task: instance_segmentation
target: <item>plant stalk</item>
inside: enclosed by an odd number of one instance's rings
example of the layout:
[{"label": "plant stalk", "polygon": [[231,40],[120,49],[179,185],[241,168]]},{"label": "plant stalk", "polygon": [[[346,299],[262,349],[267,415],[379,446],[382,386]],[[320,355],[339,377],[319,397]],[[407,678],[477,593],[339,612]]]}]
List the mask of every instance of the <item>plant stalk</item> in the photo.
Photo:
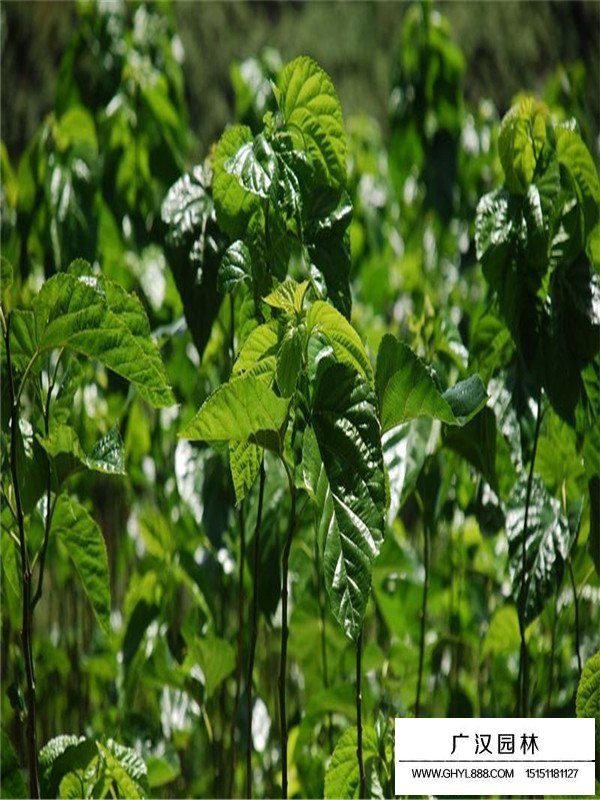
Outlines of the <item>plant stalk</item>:
[{"label": "plant stalk", "polygon": [[250,648],[246,684],[247,727],[246,732],[246,798],[252,798],[252,697],[253,675],[258,629],[258,601],[260,558],[260,541],[265,481],[264,459],[260,467],[258,507],[254,537],[253,564],[254,573],[252,607]]},{"label": "plant stalk", "polygon": [[534,468],[542,418],[542,390],[540,389],[538,396],[536,422],[532,453],[527,483],[525,507],[521,554],[521,584],[522,588],[519,609],[520,654],[519,665],[519,712],[518,716],[527,717],[528,711],[528,689],[529,685],[528,650],[525,635],[525,625],[526,599],[529,582],[526,575],[526,546],[528,519],[533,480]]},{"label": "plant stalk", "polygon": [[10,328],[11,318],[9,314],[7,321],[5,335],[9,396],[11,418],[11,444],[10,459],[11,477],[14,489],[21,561],[22,595],[22,629],[21,633],[27,685],[27,717],[26,734],[28,757],[30,794],[32,798],[40,798],[39,773],[37,755],[36,726],[36,692],[32,645],[31,572],[25,532],[23,508],[21,499],[17,459],[17,431],[19,423],[19,405],[15,396],[10,344]]},{"label": "plant stalk", "polygon": [[242,678],[243,643],[244,593],[244,575],[246,555],[244,506],[242,501],[238,514],[238,518],[240,533],[240,557],[238,583],[238,622],[235,695],[230,727],[230,749],[231,755],[227,794],[231,797],[235,778],[236,758],[236,751],[235,732],[238,713]]},{"label": "plant stalk", "polygon": [[424,577],[420,626],[419,657],[417,687],[415,707],[415,717],[419,717],[420,711],[420,704],[422,681],[424,663],[425,639],[427,608],[429,581],[429,537],[428,524],[424,522],[423,530],[424,538]]},{"label": "plant stalk", "polygon": [[362,692],[361,688],[362,668],[362,651],[363,629],[361,628],[356,645],[356,677],[355,681],[356,703],[357,731],[357,750],[356,750],[359,774],[359,798],[366,798],[366,780],[363,753],[362,718]]},{"label": "plant stalk", "polygon": [[282,618],[280,664],[278,680],[279,700],[281,732],[282,784],[282,798],[288,798],[287,750],[287,742],[288,738],[285,683],[287,663],[287,647],[289,631],[288,624],[288,584],[289,562],[292,540],[296,522],[296,491],[292,474],[287,464],[283,461],[287,474],[291,499],[291,507],[288,531],[284,547],[282,559],[282,579],[281,596]]}]

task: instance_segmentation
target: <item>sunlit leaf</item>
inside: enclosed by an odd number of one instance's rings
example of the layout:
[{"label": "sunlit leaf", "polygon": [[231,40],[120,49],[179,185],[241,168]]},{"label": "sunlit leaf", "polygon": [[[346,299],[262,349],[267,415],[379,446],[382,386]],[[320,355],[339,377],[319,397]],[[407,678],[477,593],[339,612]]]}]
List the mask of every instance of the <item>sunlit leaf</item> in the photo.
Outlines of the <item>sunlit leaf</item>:
[{"label": "sunlit leaf", "polygon": [[281,432],[288,413],[289,401],[279,397],[260,379],[251,375],[243,375],[218,388],[205,402],[196,415],[179,434],[183,438],[212,442],[219,441],[238,442],[251,441],[264,447],[278,451],[281,447]]}]

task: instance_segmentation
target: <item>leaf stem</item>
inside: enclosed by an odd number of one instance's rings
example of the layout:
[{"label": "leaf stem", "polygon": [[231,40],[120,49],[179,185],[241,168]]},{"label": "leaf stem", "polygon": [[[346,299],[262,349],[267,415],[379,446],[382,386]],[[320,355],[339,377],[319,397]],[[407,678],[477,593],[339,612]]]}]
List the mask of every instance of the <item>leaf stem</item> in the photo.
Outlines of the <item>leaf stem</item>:
[{"label": "leaf stem", "polygon": [[366,780],[363,753],[362,718],[362,692],[361,688],[362,668],[362,652],[363,630],[362,626],[356,642],[356,681],[355,685],[356,699],[357,735],[357,748],[356,752],[357,756],[359,776],[359,798],[366,798]]},{"label": "leaf stem", "polygon": [[278,680],[280,714],[281,734],[282,782],[282,798],[288,798],[287,752],[287,742],[288,738],[285,683],[287,662],[287,647],[289,631],[288,626],[288,584],[289,562],[292,540],[296,522],[296,490],[292,473],[286,462],[282,459],[288,479],[291,501],[291,506],[288,530],[282,557],[282,575],[281,598],[282,618],[280,664]]},{"label": "leaf stem", "polygon": [[415,717],[419,717],[420,711],[420,704],[422,681],[424,662],[425,640],[427,609],[429,581],[429,537],[428,524],[424,521],[423,529],[424,543],[424,576],[420,622],[419,656],[417,686],[415,708]]},{"label": "leaf stem", "polygon": [[238,518],[240,534],[240,556],[238,586],[238,620],[235,697],[230,727],[230,741],[231,755],[230,772],[228,780],[228,796],[232,796],[232,791],[235,778],[236,758],[235,730],[238,713],[242,678],[243,634],[244,626],[243,622],[244,612],[244,575],[246,554],[244,505],[242,500],[238,514]]},{"label": "leaf stem", "polygon": [[246,798],[252,798],[252,697],[253,675],[258,629],[258,602],[260,559],[260,541],[265,481],[264,458],[260,465],[259,492],[256,523],[254,535],[253,564],[253,589],[250,648],[246,684],[247,727],[246,734]]},{"label": "leaf stem", "polygon": [[27,720],[26,733],[28,756],[30,794],[32,798],[40,798],[40,792],[36,735],[36,691],[32,647],[31,573],[25,532],[23,508],[20,491],[17,457],[17,431],[19,423],[19,406],[18,397],[15,397],[10,344],[10,335],[11,315],[9,315],[6,324],[5,338],[11,423],[11,439],[10,464],[15,500],[21,560],[22,594],[22,643],[27,685]]},{"label": "leaf stem", "polygon": [[528,519],[533,480],[534,468],[543,413],[542,408],[542,389],[540,388],[538,395],[536,422],[532,453],[527,483],[521,553],[521,595],[519,609],[520,654],[519,663],[519,699],[518,716],[527,718],[528,710],[528,686],[529,682],[528,665],[528,651],[525,634],[526,599],[529,582],[526,573],[526,546]]}]

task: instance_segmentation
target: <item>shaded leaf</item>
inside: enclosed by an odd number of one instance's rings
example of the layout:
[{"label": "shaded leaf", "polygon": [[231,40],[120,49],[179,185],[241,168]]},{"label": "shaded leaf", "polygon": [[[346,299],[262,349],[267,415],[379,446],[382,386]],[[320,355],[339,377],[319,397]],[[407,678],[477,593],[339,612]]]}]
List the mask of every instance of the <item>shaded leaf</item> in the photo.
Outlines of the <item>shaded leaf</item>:
[{"label": "shaded leaf", "polygon": [[220,292],[226,293],[230,292],[239,284],[251,280],[252,270],[251,256],[247,247],[242,240],[238,240],[230,245],[224,254],[219,267],[217,287]]},{"label": "shaded leaf", "polygon": [[64,545],[75,566],[76,570],[100,624],[107,633],[111,631],[110,620],[110,588],[107,553],[103,536],[98,526],[89,514],[78,502],[62,493],[57,499],[52,520],[52,535],[57,536]]},{"label": "shaded leaf", "polygon": [[[515,602],[519,609],[524,597],[525,625],[534,620],[542,610],[546,602],[559,587],[563,576],[564,564],[570,553],[576,531],[571,531],[567,520],[561,512],[559,501],[549,495],[542,481],[534,476],[532,484],[526,531],[524,530],[527,483],[524,478],[515,484],[507,505],[506,520],[506,530],[509,546],[509,565]],[[525,535],[525,575],[522,569],[522,547]]]},{"label": "shaded leaf", "polygon": [[355,641],[360,631],[369,596],[372,564],[379,552],[383,537],[385,498],[385,487],[379,423],[377,419],[375,395],[368,383],[345,364],[325,362],[322,373],[316,383],[312,403],[312,423],[323,465],[316,490],[317,506],[321,511],[318,536],[323,553],[325,581],[333,613],[348,636]]},{"label": "shaded leaf", "polygon": [[196,638],[190,643],[184,667],[190,670],[194,665],[198,665],[202,671],[206,695],[210,698],[223,681],[231,674],[235,667],[235,651],[231,644],[211,633],[202,638]]},{"label": "shaded leaf", "polygon": [[479,376],[472,376],[466,380],[458,383],[443,394],[439,392],[430,373],[422,360],[406,345],[388,334],[383,338],[378,352],[376,372],[376,384],[380,407],[382,431],[384,433],[397,425],[417,417],[426,416],[438,419],[450,425],[463,425],[477,413],[485,405],[487,394]]}]

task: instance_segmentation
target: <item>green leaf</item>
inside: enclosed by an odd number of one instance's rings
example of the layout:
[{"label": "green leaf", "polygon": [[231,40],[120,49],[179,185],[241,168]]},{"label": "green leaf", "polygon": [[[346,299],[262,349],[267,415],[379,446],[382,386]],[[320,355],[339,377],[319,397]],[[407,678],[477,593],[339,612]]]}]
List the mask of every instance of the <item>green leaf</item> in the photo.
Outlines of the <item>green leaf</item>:
[{"label": "green leaf", "polygon": [[525,97],[506,114],[501,124],[498,142],[499,154],[505,176],[505,183],[510,192],[516,194],[524,194],[533,178],[539,156],[546,139],[546,121],[549,113],[543,104],[531,97]]},{"label": "green leaf", "polygon": [[85,591],[91,603],[99,623],[106,632],[110,633],[110,587],[107,552],[103,536],[95,521],[79,503],[65,494],[60,494],[57,500],[52,520],[52,534],[58,537],[65,547],[74,564]]},{"label": "green leaf", "polygon": [[520,639],[518,616],[515,607],[511,605],[507,605],[496,610],[491,620],[487,631],[484,638],[481,654],[484,659],[489,655],[503,655],[518,651]]},{"label": "green leaf", "polygon": [[75,430],[68,425],[62,423],[53,427],[48,437],[38,437],[38,440],[48,455],[55,459],[55,467],[59,483],[63,482],[72,473],[82,469],[88,469],[107,474],[125,474],[124,451],[124,445],[118,428],[111,429],[108,434],[100,439],[94,446],[87,456],[83,450]]},{"label": "green leaf", "polygon": [[271,193],[272,184],[278,180],[278,166],[275,153],[271,145],[263,134],[259,134],[254,140],[243,144],[235,154],[225,162],[224,168],[227,173],[236,177],[243,188],[248,192],[265,199],[269,197]]},{"label": "green leaf", "polygon": [[[560,586],[566,561],[573,545],[576,531],[571,531],[567,520],[561,512],[559,501],[549,495],[542,481],[534,476],[532,485],[526,533],[524,529],[527,482],[523,479],[516,483],[507,504],[506,519],[506,530],[509,546],[509,566],[515,602],[519,609],[524,596],[525,621],[526,625],[535,619],[542,610],[546,602]],[[525,575],[522,569],[522,547],[525,534]]]},{"label": "green leaf", "polygon": [[318,300],[311,307],[307,316],[307,325],[308,333],[324,333],[331,345],[337,360],[350,366],[372,384],[373,380],[373,371],[362,341],[357,332],[347,320],[338,310],[328,303]]},{"label": "green leaf", "polygon": [[323,218],[321,214],[321,210],[318,206],[312,210],[312,216],[306,221],[305,237],[307,259],[310,265],[313,278],[333,305],[348,319],[350,318],[352,303],[350,284],[351,256],[350,251],[350,240],[348,230],[352,217],[352,206],[349,198],[344,191],[336,206]]},{"label": "green leaf", "polygon": [[325,581],[333,613],[347,635],[355,641],[360,631],[369,596],[372,565],[378,554],[383,539],[385,500],[385,487],[380,431],[374,392],[366,381],[346,364],[325,362],[316,383],[312,400],[312,423],[323,466],[317,487],[317,506],[321,511],[319,539],[323,554]]},{"label": "green leaf", "polygon": [[[325,775],[324,798],[333,800],[339,798],[359,798],[360,783],[357,756],[357,730],[355,726],[345,731],[336,744],[333,754]],[[373,727],[369,725],[363,725],[363,759],[366,772],[368,766],[378,759],[378,749],[377,736]],[[371,792],[367,796],[372,797]]]},{"label": "green leaf", "polygon": [[161,216],[164,223],[168,226],[167,239],[173,246],[188,243],[190,238],[197,239],[206,226],[211,214],[213,206],[212,199],[208,191],[209,177],[203,167],[197,165],[190,173],[186,173],[171,186],[161,206]]},{"label": "green leaf", "polygon": [[282,430],[287,418],[289,401],[276,396],[263,380],[251,375],[244,375],[231,380],[217,389],[205,402],[196,415],[179,434],[183,438],[210,442],[219,441],[239,442],[250,441],[263,447],[279,452],[282,445]]},{"label": "green leaf", "polygon": [[330,78],[311,58],[301,56],[289,63],[282,71],[278,84],[277,100],[287,129],[291,135],[297,148],[305,150],[317,165],[325,182],[337,188],[346,185],[346,145],[341,106]]},{"label": "green leaf", "polygon": [[133,384],[145,400],[158,407],[172,405],[174,401],[158,349],[151,339],[148,321],[139,299],[108,280],[94,277],[78,277],[64,273],[53,276],[46,282],[33,302],[35,326],[33,359],[51,349],[66,348],[100,361]]},{"label": "green leaf", "polygon": [[278,326],[276,321],[270,321],[253,329],[246,339],[239,353],[233,368],[233,376],[239,376],[243,374],[263,377],[266,381],[270,381],[274,378],[276,369],[276,358],[278,346]]},{"label": "green leaf", "polygon": [[166,243],[166,253],[184,309],[185,318],[198,352],[202,356],[220,306],[220,298],[217,289],[217,275],[225,245],[222,235],[217,225],[216,213],[211,190],[212,172],[208,166],[195,166],[192,171],[181,178],[171,187],[162,205],[162,218],[167,226]]},{"label": "green leaf", "polygon": [[464,425],[476,415],[485,405],[487,401],[487,395],[485,387],[481,379],[478,375],[472,375],[466,379],[458,382],[452,387],[442,393],[442,398],[449,404],[456,421],[452,424]]},{"label": "green leaf", "polygon": [[161,745],[161,750],[165,749],[163,755],[150,755],[146,759],[148,774],[147,780],[149,788],[154,789],[170,783],[179,777],[181,773],[181,765],[176,746],[167,744],[164,748]]},{"label": "green leaf", "polygon": [[382,435],[382,445],[385,464],[388,476],[390,500],[388,512],[388,523],[392,524],[398,513],[415,488],[419,475],[427,457],[437,441],[437,434],[432,438],[433,422],[431,418],[422,417],[416,420],[395,427]]},{"label": "green leaf", "polygon": [[559,164],[567,170],[572,179],[576,195],[582,210],[584,220],[583,233],[583,242],[598,223],[600,196],[600,180],[592,157],[580,137],[576,132],[565,127],[557,127],[556,132],[556,153]]},{"label": "green leaf", "polygon": [[262,455],[261,449],[256,445],[246,442],[238,442],[229,445],[230,462],[230,467],[236,499],[236,504],[239,504],[247,494],[253,485],[259,472]]},{"label": "green leaf", "polygon": [[210,698],[221,684],[231,673],[235,667],[235,649],[226,641],[210,633],[202,638],[196,638],[190,643],[184,666],[189,672],[196,664],[202,670],[205,689],[207,697]]},{"label": "green leaf", "polygon": [[243,238],[250,218],[259,206],[260,200],[241,186],[237,177],[228,172],[225,166],[227,162],[236,155],[242,147],[253,140],[251,129],[245,126],[237,125],[230,128],[221,136],[214,153],[214,161],[213,196],[218,223],[222,230],[233,239]]},{"label": "green leaf", "polygon": [[219,291],[225,293],[231,292],[236,286],[242,283],[251,281],[252,271],[252,263],[250,253],[243,241],[237,239],[224,253],[219,269],[217,286]]},{"label": "green leaf", "polygon": [[272,308],[282,310],[290,316],[302,313],[304,299],[309,286],[308,280],[298,283],[292,279],[287,279],[262,300]]},{"label": "green leaf", "polygon": [[276,374],[277,382],[280,392],[283,397],[291,397],[295,391],[296,385],[302,362],[303,346],[303,338],[301,330],[294,325],[290,325],[286,330],[280,346],[277,358]]},{"label": "green leaf", "polygon": [[114,752],[111,746],[111,739],[106,746],[99,742],[97,743],[99,751],[105,762],[107,770],[113,779],[120,797],[130,800],[137,800],[144,797],[144,792],[137,779],[132,776],[131,771],[131,766],[127,761],[123,762],[119,756]]},{"label": "green leaf", "polygon": [[96,744],[94,740],[72,735],[62,735],[50,740],[42,749],[39,756],[44,792],[44,796],[54,797],[66,776],[71,775],[76,778],[76,784],[81,794],[81,781],[75,774],[86,769],[98,753]]},{"label": "green leaf", "polygon": [[406,345],[388,334],[383,338],[378,352],[376,372],[376,384],[381,414],[382,433],[402,423],[418,417],[426,416],[438,419],[450,425],[464,425],[486,404],[487,395],[481,379],[475,375],[458,383],[443,394],[439,392],[430,373],[422,360]]},{"label": "green leaf", "polygon": [[[600,650],[587,661],[583,669],[576,694],[576,714],[578,718],[595,718],[595,750],[596,754],[600,752]],[[596,773],[597,777],[600,770],[600,766],[596,760]]]},{"label": "green leaf", "polygon": [[28,792],[22,771],[19,765],[15,751],[7,734],[1,730],[0,737],[0,798],[23,798],[28,796]]}]

